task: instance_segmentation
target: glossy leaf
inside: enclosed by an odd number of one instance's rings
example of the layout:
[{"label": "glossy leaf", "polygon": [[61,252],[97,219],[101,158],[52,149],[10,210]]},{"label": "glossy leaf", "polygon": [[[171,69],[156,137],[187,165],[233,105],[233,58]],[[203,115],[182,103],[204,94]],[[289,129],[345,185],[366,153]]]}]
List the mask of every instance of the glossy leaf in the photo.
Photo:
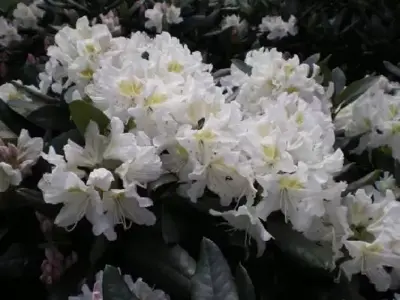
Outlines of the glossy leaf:
[{"label": "glossy leaf", "polygon": [[79,131],[80,131],[83,136],[89,123],[92,121],[96,122],[99,127],[99,132],[104,133],[109,124],[110,121],[106,115],[101,111],[92,105],[81,100],[71,102],[69,105],[71,117]]},{"label": "glossy leaf", "polygon": [[374,170],[374,171],[355,181],[350,183],[345,191],[344,191],[342,196],[346,195],[347,194],[352,193],[356,191],[361,188],[371,184],[378,180],[382,173],[382,171],[380,170]]},{"label": "glossy leaf", "polygon": [[61,134],[57,136],[51,140],[50,144],[45,147],[44,152],[47,153],[48,151],[49,146],[53,147],[57,154],[63,154],[63,147],[67,144],[68,140],[70,140],[78,144],[82,145],[84,142],[83,138],[80,132],[76,129],[72,129],[68,131]]},{"label": "glossy leaf", "polygon": [[43,137],[45,130],[34,124],[10,108],[4,101],[0,99],[0,120],[14,133],[19,136],[21,129],[27,129],[31,137]]},{"label": "glossy leaf", "polygon": [[256,296],[254,287],[250,277],[245,269],[242,264],[239,264],[236,269],[236,273],[235,280],[239,297],[239,300],[256,300]]},{"label": "glossy leaf", "polygon": [[252,70],[251,66],[248,65],[243,61],[236,59],[231,59],[232,63],[240,70],[246,74],[249,75],[251,75]]},{"label": "glossy leaf", "polygon": [[167,246],[164,241],[148,229],[141,228],[141,231],[131,235],[131,240],[126,241],[124,244],[123,259],[124,257],[124,266],[134,270],[146,281],[155,284],[173,298],[182,299],[188,299],[190,296],[190,282],[191,278],[195,272],[196,263],[192,257],[182,248],[178,245],[171,246]]},{"label": "glossy leaf", "polygon": [[341,109],[343,108],[357,99],[364,93],[379,80],[379,78],[375,76],[370,76],[354,82],[352,83],[348,86],[338,95],[333,99],[334,105],[335,107],[339,107]]},{"label": "glossy leaf", "polygon": [[70,122],[70,118],[68,108],[57,105],[46,105],[34,111],[27,116],[27,119],[31,122],[46,130],[67,131],[72,128],[73,124]]},{"label": "glossy leaf", "polygon": [[383,63],[386,69],[391,73],[397,77],[400,77],[400,68],[391,63],[387,61],[384,61]]},{"label": "glossy leaf", "polygon": [[107,265],[105,268],[103,273],[102,286],[103,300],[137,300],[137,298],[130,290],[119,271],[117,268]]},{"label": "glossy leaf", "polygon": [[210,240],[204,237],[201,244],[200,255],[195,274],[192,279],[192,290],[191,292],[193,300],[238,300],[239,298],[233,278],[228,264],[219,248]]},{"label": "glossy leaf", "polygon": [[331,73],[333,84],[334,82],[335,94],[336,95],[340,94],[343,90],[346,84],[346,77],[343,71],[339,68],[336,68],[332,70],[332,75]]},{"label": "glossy leaf", "polygon": [[57,99],[46,95],[41,93],[38,91],[24,85],[15,81],[12,81],[12,83],[19,91],[23,93],[34,101],[42,102],[52,104],[56,103],[59,101]]},{"label": "glossy leaf", "polygon": [[332,271],[335,266],[333,260],[333,253],[330,245],[322,243],[316,243],[308,239],[301,233],[294,230],[289,223],[285,223],[283,216],[278,215],[270,218],[267,223],[267,231],[274,237],[274,241],[280,249],[295,258],[301,264],[312,269],[316,269]]}]

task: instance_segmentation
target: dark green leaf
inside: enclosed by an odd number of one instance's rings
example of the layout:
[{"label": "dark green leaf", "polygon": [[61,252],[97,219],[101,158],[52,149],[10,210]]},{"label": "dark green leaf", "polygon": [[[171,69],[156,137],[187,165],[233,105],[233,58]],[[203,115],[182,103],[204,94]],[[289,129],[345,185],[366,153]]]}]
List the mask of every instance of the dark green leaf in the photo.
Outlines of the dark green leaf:
[{"label": "dark green leaf", "polygon": [[174,220],[173,219],[170,213],[169,213],[164,209],[163,209],[161,218],[162,234],[164,240],[166,244],[174,244],[178,243],[180,239],[180,235],[179,231],[178,226]]},{"label": "dark green leaf", "polygon": [[13,132],[17,135],[19,135],[21,130],[24,129],[28,130],[31,137],[43,137],[45,132],[43,129],[32,123],[16,112],[9,107],[4,101],[0,99],[0,120]]},{"label": "dark green leaf", "polygon": [[15,191],[15,196],[11,198],[13,202],[11,205],[18,207],[28,206],[33,208],[37,211],[46,216],[52,218],[56,215],[59,209],[57,205],[49,204],[45,203],[43,197],[42,193],[40,191],[26,188],[17,188]]},{"label": "dark green leaf", "polygon": [[101,111],[92,105],[81,100],[75,101],[69,104],[70,111],[72,119],[76,125],[81,134],[84,135],[87,127],[91,121],[96,122],[99,127],[100,133],[104,133],[108,126],[110,121],[106,115]]},{"label": "dark green leaf", "polygon": [[92,245],[89,258],[90,258],[90,263],[93,265],[95,265],[100,258],[102,257],[106,250],[108,245],[109,245],[109,242],[105,236],[106,235],[101,235],[96,237]]},{"label": "dark green leaf", "polygon": [[352,83],[343,90],[340,94],[336,96],[333,100],[334,107],[338,107],[341,109],[343,108],[357,99],[379,80],[379,78],[375,76],[370,76],[354,82]]},{"label": "dark green leaf", "polygon": [[228,264],[220,250],[212,241],[206,238],[203,238],[200,251],[200,257],[197,265],[196,272],[192,279],[192,290],[191,292],[193,300],[237,300],[239,299],[235,284]]},{"label": "dark green leaf", "polygon": [[140,228],[141,230],[131,235],[131,239],[124,244],[124,265],[138,274],[146,281],[156,285],[170,295],[172,299],[186,299],[190,297],[190,280],[195,271],[196,264],[193,258],[183,249],[179,245],[168,246],[149,229]]},{"label": "dark green leaf", "polygon": [[107,265],[104,270],[102,284],[103,300],[136,300],[137,298],[130,290],[120,273],[120,272],[117,268]]},{"label": "dark green leaf", "polygon": [[400,68],[391,63],[387,61],[384,61],[383,63],[386,69],[390,72],[397,77],[400,77]]},{"label": "dark green leaf", "polygon": [[343,193],[342,196],[352,193],[363,187],[367,185],[373,184],[374,182],[378,180],[382,173],[382,171],[380,170],[374,170],[374,171],[359,179],[349,184],[347,188]]},{"label": "dark green leaf", "polygon": [[62,155],[63,153],[63,147],[67,144],[68,140],[70,140],[78,144],[82,145],[84,141],[83,140],[81,133],[76,129],[72,129],[59,135],[52,139],[50,143],[47,147],[45,147],[44,152],[47,153],[49,148],[48,146],[52,146],[56,152],[58,154]]},{"label": "dark green leaf", "polygon": [[27,116],[27,119],[31,122],[46,130],[67,131],[73,126],[70,121],[70,117],[68,109],[64,107],[56,105],[46,105],[34,111]]},{"label": "dark green leaf", "polygon": [[314,65],[312,64],[317,64],[319,62],[320,58],[320,54],[319,53],[315,53],[317,54],[314,54],[310,56],[303,61],[304,64],[308,64],[310,66]]},{"label": "dark green leaf", "polygon": [[213,27],[219,18],[220,13],[221,13],[220,9],[216,9],[210,14],[206,16],[207,15],[194,15],[185,19],[184,20],[181,24],[182,24],[182,30],[185,32],[189,32],[190,30],[204,28],[208,28]]},{"label": "dark green leaf", "polygon": [[274,237],[274,241],[282,251],[287,253],[296,259],[301,264],[311,269],[315,269],[332,271],[335,266],[333,259],[333,254],[331,245],[320,243],[316,243],[307,239],[303,234],[294,230],[289,223],[285,223],[281,215],[278,216],[270,217],[266,223],[268,232]]},{"label": "dark green leaf", "polygon": [[333,84],[334,82],[335,94],[336,95],[340,94],[343,90],[345,86],[346,82],[346,77],[343,71],[339,68],[336,68],[332,70],[332,75],[331,73]]},{"label": "dark green leaf", "polygon": [[157,191],[162,187],[164,187],[167,185],[178,182],[178,178],[174,175],[169,173],[168,174],[164,174],[162,175],[156,180],[152,182],[151,182],[147,185],[149,193],[153,193]]},{"label": "dark green leaf", "polygon": [[33,257],[24,249],[24,245],[18,244],[12,244],[5,253],[0,256],[0,277],[12,279],[22,278],[20,277],[26,276],[26,272],[28,265]]},{"label": "dark green leaf", "polygon": [[215,72],[213,74],[214,79],[215,79],[226,76],[230,75],[231,71],[231,69],[230,68],[227,68],[218,70]]},{"label": "dark green leaf", "polygon": [[232,63],[240,70],[246,74],[249,75],[251,75],[252,70],[251,66],[248,65],[244,62],[240,60],[236,59],[231,59]]},{"label": "dark green leaf", "polygon": [[57,103],[59,101],[57,99],[46,95],[41,93],[40,92],[26,86],[15,81],[12,81],[12,83],[19,91],[23,93],[34,101],[42,102],[46,103],[53,104]]},{"label": "dark green leaf", "polygon": [[238,293],[239,297],[240,300],[256,300],[256,296],[254,287],[250,277],[249,276],[246,270],[242,265],[243,264],[239,264],[236,269],[236,274],[235,279]]}]

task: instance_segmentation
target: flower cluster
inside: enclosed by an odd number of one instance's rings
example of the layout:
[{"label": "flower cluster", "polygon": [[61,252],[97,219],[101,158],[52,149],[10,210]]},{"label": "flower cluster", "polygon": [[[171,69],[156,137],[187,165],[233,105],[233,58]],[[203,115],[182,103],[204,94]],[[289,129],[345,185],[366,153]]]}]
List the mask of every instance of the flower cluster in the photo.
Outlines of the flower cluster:
[{"label": "flower cluster", "polygon": [[[123,224],[124,229],[129,228],[131,221],[143,225],[154,225],[156,216],[146,208],[152,205],[152,201],[148,198],[139,196],[137,189],[145,186],[150,181],[157,179],[161,173],[161,162],[149,140],[144,134],[136,136],[131,133],[123,133],[124,129],[123,123],[117,118],[112,118],[110,126],[110,133],[106,136],[100,134],[96,123],[90,122],[87,128],[85,136],[85,147],[83,148],[70,140],[64,147],[65,158],[55,153],[54,149],[51,147],[48,154],[43,154],[43,158],[54,166],[52,172],[45,174],[37,186],[42,190],[44,199],[47,203],[56,204],[61,203],[65,204],[54,221],[58,226],[74,228],[77,223],[84,217],[92,223],[94,235],[105,234],[109,240],[116,240],[116,234],[113,229],[115,224]],[[122,186],[118,183],[122,180]]]},{"label": "flower cluster", "polygon": [[[124,275],[123,278],[127,286],[137,299],[142,300],[168,300],[171,298],[161,290],[153,289],[146,283],[140,278],[139,278],[134,282],[130,275]],[[96,280],[93,286],[92,291],[86,284],[82,286],[82,294],[75,296],[70,296],[67,300],[102,300],[103,298],[102,286],[103,278],[103,271],[101,271],[96,274]]]},{"label": "flower cluster", "polygon": [[335,120],[335,124],[338,129],[344,129],[346,136],[350,137],[361,136],[358,147],[353,152],[359,154],[368,149],[372,149],[387,145],[391,150],[394,158],[400,161],[400,150],[399,146],[400,140],[400,101],[399,84],[390,82],[386,77],[380,77],[378,81],[360,97],[355,101],[340,111]]},{"label": "flower cluster", "polygon": [[260,31],[264,33],[264,32],[268,33],[267,37],[269,40],[280,39],[289,35],[295,36],[298,32],[298,29],[296,25],[297,19],[292,15],[287,22],[283,21],[282,16],[267,16],[263,18],[261,23],[259,26]]},{"label": "flower cluster", "polygon": [[10,143],[6,145],[1,139],[0,142],[0,192],[4,192],[11,186],[18,186],[21,182],[24,176],[30,174],[31,168],[36,162],[39,157],[43,149],[43,140],[40,138],[31,138],[26,130],[22,130],[19,137],[16,145]]},{"label": "flower cluster", "polygon": [[[247,231],[258,241],[259,253],[263,252],[265,241],[271,237],[262,224],[273,211],[280,210],[296,229],[303,232],[307,231],[314,217],[322,217],[325,213],[324,200],[336,198],[345,187],[343,183],[336,184],[331,177],[342,168],[343,156],[341,150],[333,151],[334,133],[331,117],[325,113],[330,93],[315,81],[317,66],[310,78],[308,65],[300,64],[297,57],[287,60],[275,49],[268,51],[263,49],[250,52],[245,61],[253,69],[250,77],[232,65],[232,75],[223,79],[225,88],[216,86],[210,72],[211,66],[203,64],[200,53],[192,53],[176,39],[164,32],[152,39],[141,33],[135,33],[129,38],[112,38],[102,28],[101,35],[109,46],[105,51],[95,52],[96,64],[87,85],[74,81],[76,73],[67,72],[70,81],[80,85],[81,97],[88,96],[94,106],[103,111],[111,120],[110,134],[102,135],[94,122],[89,124],[85,135],[86,145],[84,149],[70,141],[64,148],[65,159],[51,151],[45,158],[55,166],[51,174],[46,174],[40,184],[46,203],[65,203],[55,223],[64,227],[76,224],[84,215],[92,223],[95,234],[105,233],[109,239],[115,239],[114,224],[122,223],[126,228],[125,217],[139,224],[153,225],[156,217],[145,208],[151,205],[151,199],[140,197],[136,191],[165,172],[176,174],[180,182],[179,193],[194,202],[200,201],[207,189],[217,195],[216,202],[225,207],[246,200],[237,209],[222,213],[235,226]],[[87,39],[79,40],[74,44],[97,47],[96,40],[90,34]],[[75,62],[65,60],[64,68],[70,71]],[[62,52],[60,47],[49,48],[49,55]],[[263,190],[261,199],[256,198],[257,187]],[[80,30],[84,20],[80,19],[74,32]],[[235,100],[230,91],[239,89]],[[60,41],[59,35],[67,29],[62,29],[55,39]],[[210,212],[216,215],[222,214],[214,210]],[[95,26],[86,31],[93,32]]]},{"label": "flower cluster", "polygon": [[[391,288],[398,288],[400,284],[400,265],[399,236],[400,224],[397,217],[400,208],[400,204],[396,199],[394,192],[399,192],[394,183],[394,178],[385,174],[384,178],[374,184],[358,190],[354,193],[332,202],[327,205],[327,213],[325,217],[319,220],[315,220],[311,231],[306,234],[310,239],[324,241],[331,240],[336,251],[344,247],[351,258],[341,264],[341,268],[349,278],[358,273],[366,275],[379,291],[385,291]],[[343,254],[336,252],[339,256]]]},{"label": "flower cluster", "polygon": [[[267,33],[267,39],[272,40],[281,39],[289,35],[295,36],[299,32],[296,24],[297,20],[294,16],[290,16],[289,20],[287,22],[283,21],[282,16],[265,16],[258,27],[259,32],[261,35]],[[228,28],[232,28],[233,30],[232,34],[236,35],[241,39],[245,38],[248,32],[249,28],[249,24],[245,19],[241,19],[238,15],[234,14],[233,15],[229,15],[224,18],[221,23],[221,30],[224,30]]]},{"label": "flower cluster", "polygon": [[12,42],[17,42],[21,41],[21,37],[18,33],[18,31],[16,27],[15,27],[11,24],[2,16],[0,18],[0,46],[5,47],[9,46]]},{"label": "flower cluster", "polygon": [[[55,36],[55,45],[47,48],[49,60],[46,64],[44,72],[39,75],[41,80],[39,87],[42,92],[47,92],[51,86],[53,92],[61,93],[62,89],[72,84],[76,85],[78,89],[83,89],[92,79],[93,74],[99,65],[99,58],[106,52],[117,46],[112,41],[117,42],[117,40],[112,40],[112,36],[106,24],[97,24],[91,27],[87,17],[82,17],[77,21],[75,30],[68,26],[63,27]],[[68,77],[67,83],[62,82]]]},{"label": "flower cluster", "polygon": [[18,3],[17,7],[13,12],[14,21],[14,25],[18,28],[29,29],[33,29],[38,27],[38,22],[44,15],[44,11],[38,7],[38,4],[42,4],[44,0],[37,0],[28,5],[22,3]]},{"label": "flower cluster", "polygon": [[184,20],[180,17],[181,9],[177,7],[172,4],[168,4],[165,2],[157,2],[152,9],[147,9],[145,12],[145,17],[149,19],[145,22],[145,27],[150,29],[154,27],[157,33],[161,33],[163,29],[170,24],[179,24]]}]

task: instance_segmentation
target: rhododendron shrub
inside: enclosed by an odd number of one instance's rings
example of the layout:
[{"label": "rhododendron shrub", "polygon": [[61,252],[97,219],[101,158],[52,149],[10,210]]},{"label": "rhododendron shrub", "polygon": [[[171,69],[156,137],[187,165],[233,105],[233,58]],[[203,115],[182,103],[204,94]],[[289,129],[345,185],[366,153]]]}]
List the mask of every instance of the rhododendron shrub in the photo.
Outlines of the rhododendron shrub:
[{"label": "rhododendron shrub", "polygon": [[[50,28],[55,34],[43,50],[47,55],[40,59],[32,54],[27,57],[34,80],[12,80],[0,86],[0,119],[3,123],[0,144],[0,212],[6,221],[1,224],[0,277],[6,281],[33,279],[44,297],[67,299],[289,299],[300,295],[317,299],[340,299],[392,297],[400,283],[398,160],[400,156],[396,144],[400,132],[399,85],[383,76],[369,75],[350,83],[340,68],[329,69],[326,61],[315,55],[304,61],[296,54],[283,53],[273,47],[255,47],[244,54],[243,59],[227,56],[231,64],[221,70],[210,62],[205,52],[193,51],[174,30],[185,25],[185,12],[175,3],[155,3],[151,8],[139,3],[135,9],[143,9],[146,20],[142,30],[127,32],[126,25],[111,8],[107,11],[94,7],[84,16],[78,17],[88,7],[70,0],[67,4],[37,1],[29,5],[18,4],[11,19],[3,18],[5,34],[1,37],[5,47],[23,40],[27,27],[49,37],[42,24],[50,7],[61,9],[53,16],[70,15],[69,21]],[[294,16],[286,20],[267,15],[257,29],[272,40],[296,35],[300,29]],[[235,30],[235,36],[246,36],[252,29],[245,18],[229,16],[222,20],[219,30]]]}]

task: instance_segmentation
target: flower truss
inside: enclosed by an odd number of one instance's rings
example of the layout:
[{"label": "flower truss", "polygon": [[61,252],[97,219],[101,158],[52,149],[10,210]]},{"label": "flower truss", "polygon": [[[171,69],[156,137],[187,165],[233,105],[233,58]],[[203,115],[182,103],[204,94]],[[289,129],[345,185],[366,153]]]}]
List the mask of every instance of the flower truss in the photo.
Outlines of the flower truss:
[{"label": "flower truss", "polygon": [[[141,32],[133,33],[129,38],[115,36],[120,29],[112,14],[102,16],[103,24],[91,24],[86,16],[77,20],[75,28],[64,26],[55,36],[55,44],[48,48],[49,60],[40,76],[39,91],[65,95],[67,104],[82,101],[104,114],[109,120],[108,128],[103,128],[94,120],[89,121],[84,131],[84,146],[68,140],[60,154],[52,147],[40,156],[51,165],[51,171],[44,174],[38,185],[47,204],[63,204],[54,223],[71,231],[83,217],[91,223],[94,236],[104,235],[110,240],[117,240],[116,225],[127,230],[132,223],[149,226],[156,224],[156,214],[152,212],[153,200],[143,194],[149,184],[165,174],[172,174],[178,181],[177,193],[193,203],[202,203],[205,194],[211,192],[219,209],[210,209],[209,214],[224,218],[232,227],[244,231],[256,241],[259,257],[265,250],[267,241],[275,237],[265,227],[272,213],[281,212],[286,222],[310,240],[330,243],[334,254],[332,260],[348,256],[340,267],[348,277],[358,273],[366,275],[379,291],[399,286],[400,264],[397,191],[392,177],[388,173],[380,181],[351,193],[346,193],[347,183],[334,180],[343,167],[344,157],[342,150],[335,147],[335,129],[344,129],[348,136],[363,134],[358,150],[386,145],[392,148],[394,158],[400,158],[396,144],[400,132],[398,94],[388,90],[396,87],[385,79],[381,80],[358,100],[340,112],[334,123],[331,117],[333,86],[324,87],[318,82],[319,66],[301,63],[297,55],[287,59],[279,50],[262,48],[248,52],[242,67],[232,64],[229,74],[216,83],[211,73],[212,66],[203,63],[201,53],[191,51],[168,33],[163,32],[153,37]],[[17,146],[0,146],[1,169],[5,175],[0,184],[1,191],[21,182],[23,176],[36,161],[43,147],[42,139],[31,138],[22,130]],[[165,3],[159,3],[146,11],[147,27],[155,27],[159,33],[166,24],[176,24],[182,21],[179,8]],[[261,30],[270,32],[269,39],[296,34],[295,19],[291,18],[288,23],[268,17],[262,20]],[[15,99],[27,101],[11,84],[1,86],[0,91],[8,103]],[[247,24],[238,17],[231,16],[223,20],[221,28],[236,27],[246,31]],[[134,284],[129,280],[128,286],[137,293],[150,288],[140,281]],[[91,291],[85,290],[82,297],[73,299],[91,299]],[[153,298],[165,299],[165,294]]]}]

